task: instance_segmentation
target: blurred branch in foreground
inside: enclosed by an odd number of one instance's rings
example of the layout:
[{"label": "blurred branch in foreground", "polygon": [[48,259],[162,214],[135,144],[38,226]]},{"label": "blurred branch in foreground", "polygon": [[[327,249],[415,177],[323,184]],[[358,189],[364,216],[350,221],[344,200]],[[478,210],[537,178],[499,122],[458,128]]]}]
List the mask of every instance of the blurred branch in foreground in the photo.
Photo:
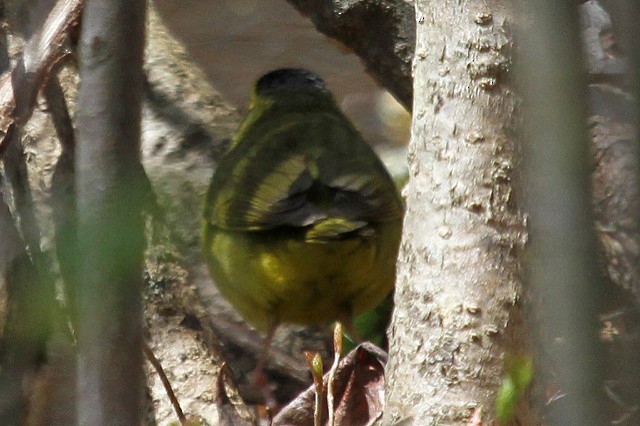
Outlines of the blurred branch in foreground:
[{"label": "blurred branch in foreground", "polygon": [[105,1],[94,0],[85,2],[79,46],[80,82],[77,103],[77,142],[76,174],[78,229],[78,244],[80,253],[78,297],[78,423],[95,425],[120,424],[136,425],[141,423],[144,379],[142,363],[142,319],[143,217],[142,212],[143,194],[139,171],[140,164],[141,107],[143,88],[142,66],[146,1],[117,0]]},{"label": "blurred branch in foreground", "polygon": [[550,424],[603,424],[602,351],[597,341],[597,313],[603,276],[598,267],[590,199],[589,168],[590,161],[586,130],[586,91],[577,7],[574,3],[548,0],[526,3],[529,24],[520,35],[521,49],[519,69],[524,100],[524,149],[531,230],[529,277],[534,306],[533,319],[538,326],[539,344],[546,359],[536,366],[546,387],[553,380],[554,387],[563,397],[547,406]]}]

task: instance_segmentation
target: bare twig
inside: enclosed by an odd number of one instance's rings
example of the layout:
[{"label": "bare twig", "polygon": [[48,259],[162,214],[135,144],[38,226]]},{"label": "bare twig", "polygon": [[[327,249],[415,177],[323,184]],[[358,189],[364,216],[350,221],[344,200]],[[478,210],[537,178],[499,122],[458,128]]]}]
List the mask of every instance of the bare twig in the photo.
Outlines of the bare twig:
[{"label": "bare twig", "polygon": [[15,258],[24,250],[24,246],[14,222],[13,221],[8,205],[5,203],[2,192],[0,190],[0,234],[2,237],[0,240],[0,275],[3,275]]},{"label": "bare twig", "polygon": [[43,359],[45,341],[48,337],[51,324],[50,309],[54,299],[45,292],[50,288],[43,284],[42,277],[25,250],[25,246],[14,223],[8,207],[0,194],[0,270],[6,283],[7,314],[0,346],[0,424],[18,424],[24,416],[30,383],[28,379],[37,369]]},{"label": "bare twig", "polygon": [[316,352],[304,352],[305,356],[313,377],[314,401],[314,411],[313,416],[314,422],[314,426],[320,426],[322,423],[322,412],[324,391],[323,374],[323,365],[321,356]]},{"label": "bare twig", "polygon": [[56,75],[51,75],[45,87],[43,92],[62,150],[55,167],[51,184],[51,203],[55,232],[56,253],[65,286],[65,304],[75,327],[77,323],[76,288],[77,274],[76,260],[77,256],[77,219],[75,209],[75,169],[74,165],[75,153],[75,138],[73,124],[67,106],[62,88]]},{"label": "bare twig", "polygon": [[20,229],[31,254],[33,257],[39,255],[40,249],[40,233],[35,214],[31,189],[29,185],[25,154],[20,139],[18,129],[13,126],[4,137],[8,143],[7,148],[2,158],[5,175],[11,185],[13,198],[16,210],[20,219]]},{"label": "bare twig", "polygon": [[67,157],[67,159],[73,161],[75,154],[75,138],[73,124],[67,106],[63,91],[58,78],[56,74],[51,74],[47,81],[43,92],[47,105],[47,109],[50,114],[60,143],[62,147],[62,156]]},{"label": "bare twig", "polygon": [[338,368],[343,344],[343,328],[341,322],[335,322],[333,339],[334,343],[334,361],[328,373],[327,386],[327,401],[329,422],[329,426],[335,426],[335,408],[334,397],[335,375]]},{"label": "bare twig", "polygon": [[8,46],[7,29],[5,24],[6,6],[3,1],[0,5],[0,74],[1,74],[8,70],[10,66],[10,61],[9,57]]},{"label": "bare twig", "polygon": [[181,424],[183,425],[187,424],[187,419],[183,411],[170,383],[160,362],[155,356],[153,352],[146,342],[143,342],[142,348],[145,355],[157,373],[164,387],[168,397]]},{"label": "bare twig", "polygon": [[6,148],[6,136],[11,126],[21,126],[29,119],[32,114],[38,92],[50,74],[51,70],[57,62],[67,54],[65,47],[65,41],[78,27],[83,4],[82,0],[60,0],[53,9],[42,28],[39,32],[29,39],[17,64],[10,73],[4,73],[0,79],[0,132],[5,133],[0,140],[0,155]]}]

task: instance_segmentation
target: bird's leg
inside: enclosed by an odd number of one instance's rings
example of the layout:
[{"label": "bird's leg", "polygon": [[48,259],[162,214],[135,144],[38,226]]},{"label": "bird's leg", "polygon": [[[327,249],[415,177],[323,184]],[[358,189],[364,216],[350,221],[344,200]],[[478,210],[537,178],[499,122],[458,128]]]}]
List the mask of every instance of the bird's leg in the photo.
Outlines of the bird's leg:
[{"label": "bird's leg", "polygon": [[268,358],[268,353],[272,343],[274,335],[278,325],[277,321],[270,321],[269,327],[265,338],[264,343],[255,368],[252,373],[253,377],[253,384],[262,394],[266,406],[270,409],[274,410],[277,406],[277,402],[269,386],[268,379],[264,371],[265,366]]}]

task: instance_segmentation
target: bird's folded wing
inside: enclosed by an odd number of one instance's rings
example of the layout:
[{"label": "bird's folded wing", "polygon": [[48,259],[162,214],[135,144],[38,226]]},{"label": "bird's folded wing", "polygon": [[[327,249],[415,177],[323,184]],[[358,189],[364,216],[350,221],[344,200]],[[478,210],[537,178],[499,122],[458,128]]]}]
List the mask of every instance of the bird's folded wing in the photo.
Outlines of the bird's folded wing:
[{"label": "bird's folded wing", "polygon": [[324,243],[342,239],[348,236],[358,235],[359,236],[368,236],[372,234],[372,228],[369,227],[367,222],[350,220],[342,218],[328,218],[319,221],[309,228],[305,234],[305,241],[316,243]]},{"label": "bird's folded wing", "polygon": [[[236,182],[237,187],[246,189],[242,191],[222,190],[213,195],[212,211],[207,216],[212,224],[224,229],[242,231],[255,231],[272,229],[280,227],[308,227],[324,221],[326,226],[317,229],[319,237],[325,229],[327,237],[342,232],[350,232],[370,222],[381,222],[401,217],[402,209],[396,197],[395,190],[384,186],[391,184],[384,179],[377,179],[370,174],[339,175],[335,177],[324,177],[325,173],[320,173],[301,155],[292,155],[276,165],[270,173],[257,182]],[[339,219],[332,222],[326,219]],[[235,185],[232,181],[226,185]],[[325,198],[323,202],[317,198]]]}]

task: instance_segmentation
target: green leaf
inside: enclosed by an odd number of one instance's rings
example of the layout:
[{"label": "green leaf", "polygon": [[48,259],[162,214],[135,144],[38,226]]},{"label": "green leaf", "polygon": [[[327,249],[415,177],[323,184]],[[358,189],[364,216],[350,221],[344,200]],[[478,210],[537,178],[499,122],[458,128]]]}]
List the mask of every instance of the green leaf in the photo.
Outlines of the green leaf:
[{"label": "green leaf", "polygon": [[506,375],[502,380],[496,401],[496,414],[501,424],[504,424],[513,419],[518,401],[522,398],[533,378],[533,362],[530,356],[526,355],[515,355],[513,356],[508,356],[505,362],[505,369]]}]

